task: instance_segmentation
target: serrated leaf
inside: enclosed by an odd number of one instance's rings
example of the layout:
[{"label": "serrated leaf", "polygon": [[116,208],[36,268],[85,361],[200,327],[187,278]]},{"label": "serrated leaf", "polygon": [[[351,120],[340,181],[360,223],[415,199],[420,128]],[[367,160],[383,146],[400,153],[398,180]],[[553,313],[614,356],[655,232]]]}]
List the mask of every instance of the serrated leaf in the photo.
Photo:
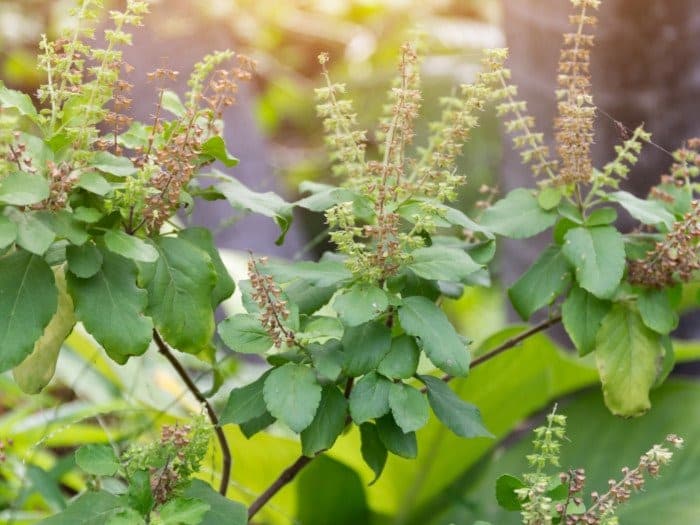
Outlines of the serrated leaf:
[{"label": "serrated leaf", "polygon": [[58,305],[57,310],[44,330],[43,334],[35,343],[32,353],[17,366],[13,370],[13,377],[22,391],[28,394],[37,394],[47,385],[54,376],[57,359],[63,343],[71,332],[76,322],[72,300],[67,292],[64,270],[60,267],[55,267],[53,271],[58,294]]},{"label": "serrated leaf", "polygon": [[390,381],[374,372],[373,372],[366,375],[356,382],[352,391],[349,397],[349,407],[351,416],[354,422],[359,425],[371,419],[378,418],[388,413],[390,409],[389,404],[389,391],[392,383]]},{"label": "serrated leaf", "polygon": [[121,364],[125,363],[131,355],[142,355],[147,349],[152,338],[153,322],[143,314],[148,302],[146,291],[136,287],[136,267],[132,262],[105,249],[101,249],[103,260],[102,268],[93,276],[86,279],[79,278],[70,273],[67,274],[68,290],[73,300],[77,317],[84,325],[87,331],[102,345],[113,360]]},{"label": "serrated leaf", "polygon": [[130,506],[136,510],[143,516],[148,516],[153,508],[154,502],[150,481],[151,481],[148,471],[144,470],[137,470],[128,480],[127,500]]},{"label": "serrated leaf", "polygon": [[618,203],[633,217],[644,224],[653,225],[664,224],[670,231],[675,220],[674,216],[658,201],[641,199],[626,191],[617,191],[608,195],[609,199]]},{"label": "serrated leaf", "polygon": [[572,276],[569,264],[563,255],[559,246],[551,245],[543,251],[537,260],[508,290],[508,295],[514,308],[524,320],[529,319],[532,314],[544,306],[552,303],[570,284]]},{"label": "serrated leaf", "polygon": [[396,455],[409,459],[413,459],[417,457],[417,441],[415,432],[404,433],[394,420],[391,414],[387,414],[376,421],[379,438],[386,448],[389,451]]},{"label": "serrated leaf", "polygon": [[422,375],[418,378],[426,385],[428,401],[434,413],[441,422],[457,435],[465,438],[482,437],[494,437],[484,426],[479,409],[475,406],[466,402],[456,395],[443,380],[435,377]]},{"label": "serrated leaf", "polygon": [[220,136],[216,135],[208,139],[201,145],[200,156],[207,160],[217,160],[227,167],[231,167],[236,166],[240,160],[233,156],[227,151],[224,139]]},{"label": "serrated leaf", "polygon": [[528,190],[521,188],[510,192],[505,198],[498,201],[484,212],[481,221],[481,226],[506,237],[517,239],[527,238],[535,235],[554,225],[558,215],[552,211],[546,211],[539,204],[536,197]]},{"label": "serrated leaf", "polygon": [[0,373],[16,366],[32,353],[36,342],[42,335],[57,310],[58,302],[58,292],[52,270],[43,259],[22,250],[19,250],[0,258]]},{"label": "serrated leaf", "polygon": [[271,372],[265,382],[263,392],[266,405],[271,415],[287,424],[294,432],[299,433],[309,426],[313,420],[321,399],[321,388],[312,369],[304,365],[292,363],[287,363]]},{"label": "serrated leaf", "polygon": [[640,292],[637,303],[641,317],[645,325],[660,334],[664,335],[668,334],[678,326],[679,318],[673,307],[667,290],[663,289],[648,289]]},{"label": "serrated leaf", "polygon": [[496,482],[496,498],[500,507],[510,511],[519,511],[522,507],[523,500],[515,493],[515,490],[526,486],[524,482],[518,478],[508,474],[504,474],[499,477]]},{"label": "serrated leaf", "polygon": [[613,414],[629,417],[642,415],[650,408],[649,391],[654,384],[661,366],[663,351],[659,335],[645,326],[639,314],[624,304],[620,303],[614,305],[602,322],[596,341],[596,361],[600,375],[606,404]]},{"label": "serrated leaf", "polygon": [[388,378],[395,379],[406,379],[412,377],[416,372],[418,366],[420,354],[420,350],[413,337],[402,335],[393,339],[389,351],[379,364],[377,371]]},{"label": "serrated leaf", "polygon": [[429,415],[429,407],[426,398],[416,389],[402,382],[392,383],[389,393],[389,405],[395,421],[404,433],[415,431],[423,427],[427,423]]},{"label": "serrated leaf", "polygon": [[68,270],[76,276],[82,278],[89,278],[95,275],[100,269],[102,265],[103,259],[102,253],[97,246],[91,243],[87,243],[81,246],[75,246],[71,245],[66,248],[66,258],[68,266]]},{"label": "serrated leaf", "polygon": [[422,348],[433,364],[442,370],[454,376],[466,376],[469,370],[470,356],[454,328],[445,315],[434,303],[424,297],[414,296],[406,298],[398,309],[399,320],[404,330],[410,335],[419,338]]},{"label": "serrated leaf", "polygon": [[625,253],[623,236],[613,227],[609,226],[601,226],[590,228],[575,228],[568,231],[565,236],[565,242],[563,248],[563,254],[573,266],[575,270],[576,279],[580,286],[590,292],[597,297],[604,299],[610,298],[616,290],[622,278],[625,267]]},{"label": "serrated leaf", "polygon": [[0,202],[7,204],[18,206],[26,206],[41,202],[50,196],[50,189],[48,181],[43,177],[39,175],[31,175],[27,173],[18,171],[10,174],[0,181]]},{"label": "serrated leaf", "polygon": [[18,230],[16,224],[9,219],[3,215],[0,215],[0,251],[6,248],[14,243],[17,237]]},{"label": "serrated leaf", "polygon": [[315,368],[321,376],[331,381],[336,381],[342,372],[342,367],[346,357],[342,351],[342,345],[340,341],[336,339],[331,339],[322,344],[313,343],[308,346],[308,350]]},{"label": "serrated leaf", "polygon": [[19,91],[10,89],[4,86],[0,86],[0,106],[4,108],[12,108],[17,109],[20,114],[28,117],[34,121],[39,123],[39,116],[35,107],[30,97],[26,94]]},{"label": "serrated leaf", "polygon": [[381,361],[388,352],[391,344],[391,329],[381,322],[377,321],[372,321],[359,326],[346,328],[342,340],[343,351],[345,355],[344,370],[348,376],[359,376],[370,372],[376,369]]},{"label": "serrated leaf", "polygon": [[128,259],[139,262],[152,263],[158,259],[159,255],[158,250],[141,239],[128,234],[120,230],[110,230],[105,233],[104,238],[106,247],[111,251]]},{"label": "serrated leaf", "polygon": [[344,325],[351,327],[360,325],[375,318],[386,310],[388,306],[388,298],[386,294],[382,289],[370,284],[361,283],[353,286],[343,293],[337,296],[333,303],[333,307],[338,314]]},{"label": "serrated leaf", "polygon": [[574,286],[562,306],[562,312],[563,324],[567,333],[576,346],[580,356],[586,355],[595,349],[596,336],[600,328],[600,323],[610,310],[611,305],[609,301],[601,300],[578,286]]},{"label": "serrated leaf", "polygon": [[222,425],[231,423],[236,424],[241,424],[262,416],[267,412],[267,407],[263,395],[263,390],[265,382],[269,374],[269,371],[262,375],[255,381],[242,387],[232,389],[225,407],[220,416],[220,422]]},{"label": "serrated leaf", "polygon": [[187,498],[177,497],[170,500],[161,507],[158,511],[162,525],[199,525],[206,514],[210,509],[210,505],[202,500],[195,498]]},{"label": "serrated leaf", "polygon": [[92,444],[81,446],[75,453],[76,464],[85,472],[92,475],[101,476],[110,476],[115,474],[119,467],[119,462],[112,447],[108,445]]},{"label": "serrated leaf", "polygon": [[129,158],[121,156],[117,156],[105,151],[100,151],[95,156],[91,165],[96,169],[105,173],[120,177],[127,177],[136,174],[138,170],[134,166]]},{"label": "serrated leaf", "polygon": [[158,256],[156,262],[151,265],[142,265],[141,275],[148,293],[148,304],[146,314],[151,316],[156,327],[166,341],[176,349],[196,355],[210,342],[215,330],[215,322],[211,299],[212,291],[216,283],[216,273],[209,255],[184,239],[172,237],[159,237],[152,242]]},{"label": "serrated leaf", "polygon": [[55,234],[53,230],[48,227],[33,213],[24,213],[18,212],[11,215],[17,227],[17,234],[16,243],[27,251],[40,256],[45,254],[55,239]]},{"label": "serrated leaf", "polygon": [[257,315],[245,314],[239,314],[230,317],[221,322],[218,326],[218,334],[226,345],[234,351],[242,353],[262,353],[272,348],[273,342],[267,331],[263,328]]},{"label": "serrated leaf", "polygon": [[305,456],[312,457],[324,450],[330,449],[345,427],[348,408],[348,401],[335,385],[326,385],[323,389],[320,403],[313,420],[310,425],[301,432],[302,452]]},{"label": "serrated leaf", "polygon": [[53,230],[57,237],[68,240],[72,245],[79,246],[84,244],[88,240],[89,236],[83,224],[75,219],[74,214],[64,209],[56,212],[52,212],[44,210],[36,213],[35,216],[47,226],[47,228]]},{"label": "serrated leaf", "polygon": [[558,206],[562,198],[562,192],[560,188],[552,186],[544,186],[539,192],[537,196],[538,204],[545,210],[552,210]]},{"label": "serrated leaf", "polygon": [[370,467],[376,476],[369,484],[371,486],[379,479],[386,463],[388,453],[386,448],[380,438],[376,425],[372,423],[365,423],[360,425],[361,441],[361,453],[364,461]]},{"label": "serrated leaf", "polygon": [[482,266],[473,261],[469,255],[461,250],[439,245],[416,249],[411,254],[411,261],[407,266],[416,274],[420,277],[431,280],[440,280],[460,282],[473,273],[479,270]]},{"label": "serrated leaf", "polygon": [[207,483],[198,479],[193,479],[185,490],[183,495],[187,498],[193,498],[207,503],[210,507],[199,523],[199,525],[247,525],[248,521],[248,515],[245,506],[239,502],[233,501],[223,496],[217,492]]}]

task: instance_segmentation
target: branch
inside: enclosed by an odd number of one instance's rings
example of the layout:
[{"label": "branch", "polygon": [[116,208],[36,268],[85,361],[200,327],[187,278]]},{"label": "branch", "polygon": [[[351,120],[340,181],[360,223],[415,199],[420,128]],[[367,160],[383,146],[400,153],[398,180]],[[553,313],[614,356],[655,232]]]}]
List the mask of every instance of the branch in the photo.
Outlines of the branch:
[{"label": "branch", "polygon": [[218,417],[207,399],[199,389],[158,332],[154,328],[153,333],[155,342],[160,352],[171,364],[186,385],[188,389],[194,396],[206,409],[208,417],[212,424],[221,448],[223,461],[222,468],[222,476],[219,489],[220,494],[225,497],[229,483],[232,460],[229,446],[225,435],[220,425]]},{"label": "branch", "polygon": [[[287,484],[291,482],[301,470],[317,456],[312,457],[300,456],[291,466],[284,470],[280,476],[253,502],[249,509],[248,516],[249,521],[253,518],[258,511],[278,492]],[[508,340],[499,346],[471,361],[470,365],[470,369],[474,368],[507,350],[516,346],[526,339],[553,326],[561,321],[561,316],[557,315],[537,325]],[[348,396],[352,386],[351,378],[346,386],[346,398]],[[448,374],[440,378],[447,383],[454,378]],[[424,388],[420,391],[425,394],[428,390]]]}]

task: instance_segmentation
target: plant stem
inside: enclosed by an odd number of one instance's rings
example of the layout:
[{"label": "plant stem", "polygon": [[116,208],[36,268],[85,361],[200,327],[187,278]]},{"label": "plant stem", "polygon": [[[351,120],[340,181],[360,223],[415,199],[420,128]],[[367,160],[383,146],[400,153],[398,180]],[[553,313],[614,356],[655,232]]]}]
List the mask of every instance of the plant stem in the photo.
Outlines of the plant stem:
[{"label": "plant stem", "polygon": [[[316,457],[299,456],[291,466],[284,470],[278,478],[253,502],[249,508],[248,516],[249,522],[260,509],[286,485],[292,481],[301,470]],[[562,319],[560,315],[550,318],[512,338],[490,351],[473,360],[470,365],[470,369],[480,365],[507,350],[516,346],[526,339],[559,323]],[[441,378],[444,382],[448,382],[454,378],[450,375],[446,375]],[[348,382],[346,386],[346,397],[348,397],[352,383]],[[424,388],[420,391],[425,394],[428,390]]]},{"label": "plant stem", "polygon": [[191,378],[185,369],[162,338],[158,331],[154,329],[153,332],[155,342],[160,352],[169,361],[189,390],[200,403],[205,407],[209,419],[213,426],[216,435],[219,442],[222,454],[222,475],[219,490],[220,494],[225,497],[229,483],[232,460],[230,450],[227,439],[220,425],[218,417],[210,403]]}]

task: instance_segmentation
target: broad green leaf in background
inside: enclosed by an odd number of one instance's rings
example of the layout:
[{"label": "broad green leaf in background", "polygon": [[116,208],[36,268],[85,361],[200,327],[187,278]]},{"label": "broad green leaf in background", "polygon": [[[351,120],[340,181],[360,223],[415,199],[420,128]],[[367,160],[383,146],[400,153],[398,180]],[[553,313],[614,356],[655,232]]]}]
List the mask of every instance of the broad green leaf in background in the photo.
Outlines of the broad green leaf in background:
[{"label": "broad green leaf in background", "polygon": [[343,351],[345,355],[344,370],[350,376],[358,376],[376,370],[385,355],[389,352],[391,343],[391,330],[381,321],[371,321],[359,326],[346,328],[342,338]]},{"label": "broad green leaf in background", "polygon": [[375,477],[368,485],[374,484],[379,478],[385,466],[388,454],[387,450],[379,437],[378,431],[376,425],[372,423],[364,423],[360,425],[361,441],[361,453],[364,461],[370,467],[374,473]]},{"label": "broad green leaf in background", "polygon": [[148,302],[146,291],[136,287],[136,267],[132,262],[107,250],[101,250],[103,258],[102,268],[95,275],[87,279],[78,278],[69,272],[66,277],[69,291],[73,300],[77,317],[84,325],[87,330],[105,349],[110,357],[119,364],[124,364],[130,356],[143,354],[147,349],[152,338],[153,321],[143,314]]},{"label": "broad green leaf in background", "polygon": [[215,330],[215,322],[211,299],[212,291],[216,283],[216,274],[213,263],[207,253],[185,240],[172,237],[160,237],[153,241],[158,254],[157,261],[151,265],[141,265],[141,279],[148,293],[148,304],[146,314],[151,316],[156,327],[167,342],[176,349],[196,355],[210,342]]},{"label": "broad green leaf in background", "polygon": [[408,335],[403,335],[393,339],[392,338],[390,350],[385,356],[379,364],[377,371],[388,378],[395,379],[407,379],[411,377],[415,374],[419,362],[420,350],[414,339]]},{"label": "broad green leaf in background", "polygon": [[0,372],[8,370],[16,366],[32,353],[36,342],[41,336],[57,310],[58,302],[58,292],[52,270],[43,259],[22,250],[19,250],[0,258]]},{"label": "broad green leaf in background", "polygon": [[417,456],[418,446],[415,431],[404,433],[395,421],[391,414],[387,414],[376,421],[379,438],[387,450],[398,456],[409,459],[413,459]]},{"label": "broad green leaf in background", "polygon": [[595,349],[596,338],[601,322],[611,308],[611,302],[599,299],[582,288],[574,285],[562,307],[562,320],[567,333],[576,346],[580,356],[584,356]]},{"label": "broad green leaf in background", "polygon": [[91,166],[100,171],[119,177],[126,177],[136,174],[137,170],[127,156],[116,156],[106,151],[101,151],[96,153]]},{"label": "broad green leaf in background", "polygon": [[112,447],[108,445],[94,444],[81,446],[75,453],[76,464],[84,471],[89,474],[99,476],[110,476],[115,474],[119,467],[119,462]]},{"label": "broad green leaf in background", "polygon": [[0,106],[4,108],[12,108],[17,109],[20,115],[26,116],[35,122],[40,122],[40,118],[34,105],[29,95],[19,91],[10,89],[4,86],[0,86]]},{"label": "broad green leaf in background", "polygon": [[519,511],[522,507],[523,501],[514,491],[527,486],[520,478],[508,474],[504,474],[499,477],[496,482],[496,499],[499,505],[503,508],[510,511]]},{"label": "broad green leaf in background", "polygon": [[226,345],[234,351],[242,353],[262,353],[268,350],[273,346],[273,342],[270,336],[262,326],[260,320],[257,315],[247,314],[238,314],[230,317],[218,324],[218,334]]},{"label": "broad green leaf in background", "polygon": [[617,288],[622,278],[625,267],[625,254],[623,237],[613,226],[600,226],[589,228],[573,228],[566,233],[563,253],[575,269],[576,279],[580,286],[600,298],[610,298]]},{"label": "broad green leaf in background", "polygon": [[336,381],[342,372],[342,367],[346,357],[342,351],[342,345],[340,341],[336,339],[330,339],[323,344],[313,343],[307,346],[314,366],[320,375],[331,381]]},{"label": "broad green leaf in background", "polygon": [[550,304],[569,286],[572,277],[569,263],[563,255],[559,246],[551,245],[543,252],[537,260],[508,290],[508,294],[513,306],[520,316],[525,320],[529,319],[532,314],[546,305]]},{"label": "broad green leaf in background", "polygon": [[175,116],[181,118],[185,116],[187,111],[178,94],[171,90],[162,90],[161,97],[161,107]]},{"label": "broad green leaf in background", "polygon": [[153,247],[140,238],[132,236],[120,230],[110,230],[104,236],[105,245],[111,251],[121,256],[138,262],[151,263],[155,262],[159,256],[158,251]]},{"label": "broad green leaf in background", "polygon": [[388,298],[386,294],[382,289],[372,285],[363,283],[355,285],[342,294],[337,296],[333,303],[333,306],[344,325],[352,327],[362,324],[375,318],[387,309],[388,305]]},{"label": "broad green leaf in background", "polygon": [[297,279],[302,279],[306,282],[321,288],[330,287],[336,287],[352,278],[352,275],[343,262],[330,260],[322,260],[318,262],[305,261],[289,264],[270,263],[266,266],[262,268],[268,272],[280,283],[286,283],[291,282]]},{"label": "broad green leaf in background", "polygon": [[558,215],[553,211],[544,210],[539,204],[536,197],[529,190],[521,188],[512,191],[504,198],[498,201],[486,210],[481,219],[481,226],[506,237],[517,239],[527,238],[535,235],[554,225]]},{"label": "broad green leaf in background", "polygon": [[65,276],[63,267],[55,267],[53,271],[56,285],[58,290],[58,303],[57,310],[44,330],[42,335],[35,344],[32,353],[17,366],[13,370],[13,376],[18,385],[26,394],[37,394],[47,385],[54,376],[56,364],[62,345],[72,330],[76,322],[73,303],[71,298],[67,291]]},{"label": "broad green leaf in background", "polygon": [[11,245],[15,240],[17,236],[17,226],[9,219],[3,215],[0,215],[0,251]]},{"label": "broad green leaf in background", "polygon": [[433,364],[442,370],[454,376],[464,376],[469,372],[470,355],[451,324],[441,309],[428,299],[418,296],[406,297],[398,310],[400,323],[406,333],[420,339],[421,345],[426,354]]},{"label": "broad green leaf in background", "polygon": [[83,494],[70,504],[66,510],[60,513],[40,521],[39,525],[105,525],[110,518],[126,508],[121,498],[105,491],[87,492]]},{"label": "broad green leaf in background", "polygon": [[421,428],[427,423],[429,414],[429,408],[427,399],[421,392],[413,387],[402,382],[391,383],[388,400],[391,411],[395,421],[404,433],[415,431]]},{"label": "broad green leaf in background", "polygon": [[130,506],[136,510],[143,516],[148,516],[154,504],[154,500],[150,480],[150,476],[149,471],[145,470],[138,470],[128,479],[129,485],[126,497]]},{"label": "broad green leaf in background", "polygon": [[664,352],[659,335],[645,326],[640,315],[624,303],[617,303],[610,311],[603,320],[596,339],[596,360],[600,375],[606,404],[613,414],[624,416],[638,416],[650,409],[649,392],[655,382],[661,367]]},{"label": "broad green leaf in background", "polygon": [[256,380],[249,384],[242,387],[232,389],[225,407],[219,418],[222,425],[231,423],[240,424],[262,416],[268,411],[263,396],[263,387],[269,373],[268,371]]},{"label": "broad green leaf in background", "polygon": [[411,261],[407,266],[420,277],[431,280],[440,280],[460,282],[467,277],[481,268],[482,266],[473,261],[469,255],[461,250],[444,246],[434,245],[434,246],[419,248],[411,252]]},{"label": "broad green leaf in background", "polygon": [[16,243],[27,251],[40,256],[44,255],[54,241],[55,237],[55,232],[46,225],[33,213],[24,213],[18,212],[12,214],[11,218],[13,219],[17,227],[17,234]]},{"label": "broad green leaf in background", "polygon": [[294,432],[299,433],[309,426],[313,420],[321,400],[321,388],[312,369],[303,365],[292,363],[288,363],[278,368],[274,369],[266,379],[263,390],[264,399],[269,411],[273,416],[287,424]]},{"label": "broad green leaf in background", "polygon": [[632,194],[624,191],[617,191],[608,195],[609,199],[618,203],[630,213],[630,215],[644,224],[653,225],[663,224],[666,228],[671,229],[675,220],[674,215],[667,211],[661,203],[657,201],[640,199]]},{"label": "broad green leaf in background", "polygon": [[385,378],[374,372],[366,375],[357,381],[349,397],[349,408],[353,421],[359,425],[371,419],[378,418],[389,412],[389,393],[392,383]]},{"label": "broad green leaf in background", "polygon": [[663,289],[648,289],[641,292],[638,298],[637,305],[643,321],[645,325],[656,332],[664,335],[669,333],[677,327],[679,320],[678,315],[673,307],[667,290]]},{"label": "broad green leaf in background", "polygon": [[99,174],[93,171],[89,171],[81,174],[79,180],[76,184],[76,186],[80,187],[90,192],[100,196],[104,196],[110,193],[113,189],[112,185],[103,177]]},{"label": "broad green leaf in background", "polygon": [[327,385],[323,388],[321,400],[313,420],[310,425],[301,432],[302,451],[304,455],[312,457],[319,452],[330,448],[344,429],[348,410],[348,401],[335,385]]},{"label": "broad green leaf in background", "polygon": [[248,521],[247,511],[244,505],[240,503],[224,497],[213,489],[208,483],[198,479],[194,479],[184,491],[184,497],[197,499],[209,505],[209,509],[198,523],[200,525],[247,525]]},{"label": "broad green leaf in background", "polygon": [[27,173],[18,171],[10,174],[0,181],[0,202],[7,204],[18,206],[26,206],[38,203],[49,197],[50,189],[48,181],[40,175],[31,175]]}]

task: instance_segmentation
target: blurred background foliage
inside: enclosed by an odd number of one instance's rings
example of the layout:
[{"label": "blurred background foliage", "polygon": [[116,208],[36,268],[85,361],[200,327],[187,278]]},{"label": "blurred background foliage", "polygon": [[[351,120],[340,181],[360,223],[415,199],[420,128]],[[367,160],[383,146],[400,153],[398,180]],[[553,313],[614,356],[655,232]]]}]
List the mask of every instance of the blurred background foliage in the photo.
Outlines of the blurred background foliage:
[{"label": "blurred background foliage", "polygon": [[[517,514],[504,515],[495,505],[494,482],[502,472],[522,473],[531,438],[528,432],[557,399],[570,421],[570,443],[564,450],[562,467],[586,467],[590,488],[603,488],[623,464],[634,464],[641,453],[673,431],[683,436],[688,444],[661,478],[622,510],[622,524],[649,525],[661,523],[695,523],[700,515],[700,500],[691,497],[700,487],[700,386],[690,378],[676,377],[656,391],[652,412],[632,422],[614,418],[604,409],[594,368],[560,349],[542,334],[479,368],[466,380],[454,381],[453,389],[480,408],[496,440],[457,438],[433,421],[419,433],[419,458],[413,461],[391,457],[381,480],[369,488],[372,474],[357,454],[360,439],[355,431],[343,436],[326,456],[314,462],[256,518],[256,523],[319,525],[382,524],[427,525],[470,524],[481,519],[500,525],[519,522]],[[401,43],[419,31],[425,50],[423,123],[438,115],[437,99],[459,83],[471,80],[479,67],[480,48],[504,45],[500,24],[500,6],[496,0],[296,0],[162,0],[155,3],[148,30],[206,40],[213,31],[236,51],[250,55],[259,62],[259,72],[246,103],[266,141],[266,155],[278,174],[280,184],[293,192],[301,180],[326,178],[328,167],[312,94],[320,79],[316,57],[322,50],[331,53],[333,79],[347,83],[363,125],[372,130],[386,98],[384,94],[395,72],[396,51]],[[22,396],[9,375],[0,375],[0,442],[4,443],[6,459],[0,462],[0,523],[31,523],[61,508],[90,482],[76,472],[72,451],[79,444],[101,442],[122,449],[127,441],[155,439],[161,425],[185,420],[199,408],[155,350],[121,368],[108,359],[89,337],[76,330],[61,353],[55,379],[42,395]],[[35,63],[39,34],[55,35],[71,21],[67,15],[73,0],[0,0],[0,78],[9,86],[33,93],[41,80]],[[230,425],[227,429],[235,459],[230,497],[249,503],[300,453],[298,444],[276,426],[247,440]],[[474,340],[482,352],[513,335],[519,328],[506,328],[505,306],[499,289],[471,288],[461,300],[445,304],[459,330]],[[460,168],[470,180],[461,198],[464,208],[472,208],[481,185],[496,182],[502,145],[495,116],[487,115],[467,146]],[[239,360],[229,354],[218,365],[225,382],[213,401],[221,408],[230,389],[258,376],[264,364]],[[244,278],[245,259],[237,252],[227,252],[226,261],[235,279]],[[680,363],[700,359],[700,344],[679,343],[677,352]],[[212,378],[195,359],[184,359],[204,390],[212,386]],[[217,485],[218,452],[214,447],[201,477]],[[309,237],[321,227],[317,216],[311,224]],[[246,151],[231,150],[245,161]],[[419,127],[418,144],[426,130]],[[235,298],[227,308],[238,309]]]}]

